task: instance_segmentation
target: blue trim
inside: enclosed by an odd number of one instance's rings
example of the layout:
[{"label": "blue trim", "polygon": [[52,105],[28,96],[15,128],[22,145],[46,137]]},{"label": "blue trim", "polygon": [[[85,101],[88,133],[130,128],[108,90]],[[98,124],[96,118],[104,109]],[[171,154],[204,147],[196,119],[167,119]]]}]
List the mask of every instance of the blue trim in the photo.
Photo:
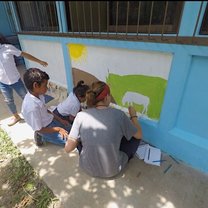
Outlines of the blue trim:
[{"label": "blue trim", "polygon": [[64,33],[68,32],[67,19],[66,18],[65,3],[64,1],[60,1],[59,4],[60,13],[61,17],[62,26],[62,30]]},{"label": "blue trim", "polygon": [[[176,122],[178,111],[179,108],[180,110],[181,99],[183,96],[184,89],[183,88],[185,85],[190,64],[191,64],[191,56],[186,53],[188,52],[181,50],[177,50],[173,57],[172,64],[172,68],[171,66],[169,77],[168,84],[166,88],[166,92],[163,105],[162,111],[160,117],[159,128],[165,130],[170,131],[168,130],[172,129]],[[172,109],[171,111],[169,110]]]},{"label": "blue trim", "polygon": [[192,55],[207,56],[208,52],[208,46],[200,46],[188,45],[174,44],[162,43],[144,42],[124,41],[120,40],[90,39],[84,38],[86,39],[78,38],[60,37],[56,37],[36,35],[20,35],[22,34],[18,35],[20,40],[22,39],[31,40],[41,40],[53,42],[58,42],[66,44],[70,43],[81,44],[96,46],[115,48],[129,49],[134,50],[154,51],[158,52],[169,53],[174,53],[179,50],[180,51],[186,51],[187,53]]},{"label": "blue trim", "polygon": [[66,76],[67,84],[67,88],[68,92],[71,92],[72,91],[74,86],[73,87],[72,72],[71,60],[70,60],[68,51],[67,44],[63,43],[62,44],[63,53],[64,57],[65,67]]},{"label": "blue trim", "polygon": [[[201,1],[190,1],[186,2],[185,2],[183,14],[180,27],[179,36],[193,36],[194,31],[196,22],[197,22],[197,19],[201,4]],[[201,14],[203,14],[202,12]],[[201,25],[200,23],[199,25]]]},{"label": "blue trim", "polygon": [[62,26],[61,15],[59,4],[59,2],[58,1],[54,2],[56,3],[56,8],[58,19],[59,28],[59,32],[63,32]]},{"label": "blue trim", "polygon": [[21,30],[20,24],[17,13],[16,8],[14,4],[14,2],[9,1],[9,4],[11,11],[14,22],[15,27],[17,32],[20,32]]}]

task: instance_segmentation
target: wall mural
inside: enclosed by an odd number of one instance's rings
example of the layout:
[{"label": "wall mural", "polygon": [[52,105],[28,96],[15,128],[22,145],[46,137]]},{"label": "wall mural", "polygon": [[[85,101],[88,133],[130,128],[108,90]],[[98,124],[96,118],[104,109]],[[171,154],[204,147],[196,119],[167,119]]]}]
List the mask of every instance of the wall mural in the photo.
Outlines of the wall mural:
[{"label": "wall mural", "polygon": [[96,80],[100,80],[108,83],[111,89],[112,98],[112,102],[121,107],[126,108],[130,105],[134,106],[136,110],[146,118],[153,120],[158,120],[160,116],[170,69],[173,54],[156,52],[132,50],[116,48],[99,47],[95,46],[89,46],[81,44],[67,44],[72,67],[72,72],[74,85],[76,85],[78,81],[82,79],[89,85]]}]

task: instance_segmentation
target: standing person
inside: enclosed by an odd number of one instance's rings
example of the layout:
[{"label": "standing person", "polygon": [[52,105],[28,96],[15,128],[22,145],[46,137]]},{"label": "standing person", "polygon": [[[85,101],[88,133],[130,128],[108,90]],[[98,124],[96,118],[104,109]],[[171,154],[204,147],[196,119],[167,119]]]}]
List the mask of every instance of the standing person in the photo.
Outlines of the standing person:
[{"label": "standing person", "polygon": [[84,84],[84,81],[82,80],[78,82],[76,87],[73,88],[73,92],[70,93],[67,98],[63,102],[59,103],[57,107],[53,112],[54,113],[64,119],[68,121],[72,124],[74,120],[75,117],[80,110],[81,112],[81,103],[86,101],[86,93],[89,88],[89,86]]},{"label": "standing person", "polygon": [[65,150],[67,153],[72,151],[77,147],[80,154],[79,162],[82,169],[88,174],[94,177],[110,178],[116,175],[125,167],[127,163],[134,155],[139,145],[142,135],[142,131],[136,115],[136,111],[133,107],[129,107],[130,120],[125,113],[117,109],[109,107],[111,99],[109,86],[103,82],[99,81],[92,84],[91,88],[86,95],[86,100],[88,109],[78,113],[74,121],[65,146]]},{"label": "standing person", "polygon": [[52,143],[64,147],[68,134],[69,129],[70,130],[71,126],[68,121],[64,120],[51,112],[47,108],[45,104],[44,94],[48,91],[48,86],[47,88],[49,77],[47,73],[37,68],[29,68],[25,73],[23,78],[25,85],[28,90],[28,92],[25,97],[23,101],[22,108],[22,113],[27,124],[31,126],[35,133],[34,138],[37,146],[42,146],[46,142]]},{"label": "standing person", "polygon": [[21,120],[21,118],[17,112],[16,106],[14,102],[13,91],[14,89],[18,95],[19,95],[23,100],[27,92],[22,81],[20,77],[20,74],[16,66],[14,56],[18,56],[17,57],[21,56],[32,61],[36,62],[45,67],[48,65],[47,62],[40,60],[29,54],[18,49],[14,46],[8,43],[4,36],[0,35],[0,89],[4,98],[5,101],[10,111],[13,115],[12,119],[11,120],[8,124],[8,126],[11,126],[15,124],[19,121]]}]

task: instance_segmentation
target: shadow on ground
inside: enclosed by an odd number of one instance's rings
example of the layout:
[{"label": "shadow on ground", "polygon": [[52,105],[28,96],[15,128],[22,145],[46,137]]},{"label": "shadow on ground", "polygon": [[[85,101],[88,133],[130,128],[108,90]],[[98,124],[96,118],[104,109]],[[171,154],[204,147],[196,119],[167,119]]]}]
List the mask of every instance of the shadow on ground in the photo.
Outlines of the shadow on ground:
[{"label": "shadow on ground", "polygon": [[[168,161],[160,167],[148,165],[136,157],[130,161],[127,168],[121,176],[115,179],[109,180],[93,178],[85,174],[78,166],[78,152],[66,154],[62,148],[47,143],[44,147],[38,148],[34,146],[33,140],[27,138],[19,143],[18,144],[19,148],[25,151],[31,149],[32,145],[34,151],[28,151],[26,158],[36,169],[39,173],[41,177],[61,200],[63,207],[105,207],[110,208],[143,207],[148,208],[152,207],[157,208],[171,207],[175,208],[196,207],[205,208],[208,194],[205,190],[208,190],[207,176],[199,176],[200,173],[182,164],[177,164],[165,154],[162,155]],[[172,163],[172,168],[166,173],[163,171]]]}]

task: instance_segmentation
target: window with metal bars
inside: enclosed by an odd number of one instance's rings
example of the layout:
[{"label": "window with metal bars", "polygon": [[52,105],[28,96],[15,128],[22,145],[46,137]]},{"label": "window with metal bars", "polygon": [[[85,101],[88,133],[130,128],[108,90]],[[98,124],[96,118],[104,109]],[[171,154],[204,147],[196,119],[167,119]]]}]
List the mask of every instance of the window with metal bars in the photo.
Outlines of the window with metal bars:
[{"label": "window with metal bars", "polygon": [[[184,2],[180,1],[65,1],[66,16],[68,29],[68,32],[89,33],[155,33],[163,34],[168,33],[177,33]],[[21,31],[59,31],[57,14],[55,1],[16,1],[15,3],[20,22]]]},{"label": "window with metal bars", "polygon": [[83,32],[87,33],[100,32],[107,32],[107,2],[105,1],[65,1],[66,14],[68,27],[68,31],[71,32]]},{"label": "window with metal bars", "polygon": [[66,12],[68,24],[68,32],[92,32],[131,33],[176,33],[178,30],[180,20],[184,3],[183,1],[108,1],[69,1],[65,1]]},{"label": "window with metal bars", "polygon": [[181,15],[183,2],[173,1],[111,1],[109,6],[110,10],[110,31],[122,32],[137,33],[176,33],[179,25],[180,15]]},{"label": "window with metal bars", "polygon": [[19,18],[20,26],[22,31],[58,31],[59,27],[58,26],[58,21],[55,1],[15,1],[16,9]]}]

